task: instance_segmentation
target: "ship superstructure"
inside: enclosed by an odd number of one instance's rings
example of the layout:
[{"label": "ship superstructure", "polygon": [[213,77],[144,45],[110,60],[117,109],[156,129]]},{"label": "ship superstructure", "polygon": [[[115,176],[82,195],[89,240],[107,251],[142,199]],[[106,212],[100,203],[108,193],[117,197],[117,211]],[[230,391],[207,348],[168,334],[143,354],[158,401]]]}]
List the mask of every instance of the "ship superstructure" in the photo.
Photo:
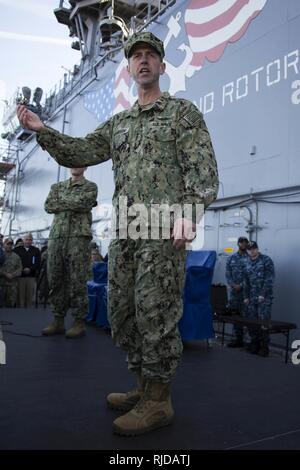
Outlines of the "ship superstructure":
[{"label": "ship superstructure", "polygon": [[[225,282],[225,265],[228,255],[237,249],[237,240],[240,235],[245,235],[258,242],[261,252],[270,255],[275,262],[276,280],[273,318],[299,323],[297,295],[300,271],[300,180],[300,138],[299,129],[300,81],[299,47],[300,5],[297,0],[201,1],[115,1],[72,0],[60,2],[54,13],[59,22],[65,24],[74,40],[72,47],[80,50],[81,60],[45,98],[40,111],[48,125],[70,135],[85,136],[113,114],[129,107],[136,100],[136,91],[126,72],[126,62],[122,51],[124,42],[133,31],[144,29],[152,31],[165,42],[167,71],[162,81],[162,88],[177,96],[189,99],[195,103],[204,114],[214,145],[220,173],[220,188],[217,201],[207,211],[194,247],[216,250],[218,255],[214,282]],[[68,170],[57,165],[36,143],[35,135],[18,127],[13,110],[16,95],[4,118],[9,148],[6,161],[12,168],[1,171],[6,184],[3,205],[2,231],[15,237],[31,229],[37,239],[46,239],[52,218],[43,211],[43,204],[51,184],[68,177]],[[114,187],[111,161],[89,169],[86,176],[99,185],[99,206],[94,211],[93,224],[95,239],[100,240],[104,254],[108,246],[112,196]]]}]

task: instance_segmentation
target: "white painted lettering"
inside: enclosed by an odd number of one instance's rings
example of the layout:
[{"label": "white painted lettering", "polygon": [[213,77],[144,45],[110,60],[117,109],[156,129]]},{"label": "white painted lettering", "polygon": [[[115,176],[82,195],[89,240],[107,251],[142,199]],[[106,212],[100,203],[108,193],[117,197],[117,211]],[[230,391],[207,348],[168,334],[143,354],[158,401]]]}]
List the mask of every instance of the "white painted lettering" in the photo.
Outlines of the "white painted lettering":
[{"label": "white painted lettering", "polygon": [[[299,74],[299,70],[297,65],[299,61],[299,51],[298,49],[296,50],[291,52],[284,56],[284,78],[286,79],[288,75],[288,69],[289,67],[293,67],[295,72],[295,74]],[[291,61],[288,60],[291,58],[293,57],[295,58]]]},{"label": "white painted lettering", "polygon": [[206,94],[204,98],[204,103],[203,114],[206,114],[212,111],[213,111],[214,107],[214,92],[213,92]]},{"label": "white painted lettering", "polygon": [[257,93],[259,90],[259,84],[260,86],[259,77],[259,72],[260,72],[265,69],[264,68],[263,66],[251,72],[251,75],[255,75],[255,89]]},{"label": "white painted lettering", "polygon": [[237,79],[236,86],[236,99],[238,100],[247,96],[248,94],[248,75],[245,75]]},{"label": "white painted lettering", "polygon": [[[275,84],[279,82],[281,78],[280,65],[280,61],[281,60],[277,59],[267,65],[267,86],[270,86]],[[275,78],[272,79],[271,76],[273,73]],[[271,70],[273,69],[271,68],[275,69],[275,72]]]},{"label": "white painted lettering", "polygon": [[294,81],[293,81],[291,86],[293,90],[296,90],[292,93],[291,100],[294,105],[295,104],[300,104],[300,80],[296,80]]},{"label": "white painted lettering", "polygon": [[3,340],[0,340],[0,364],[5,365],[6,363],[6,346]]},{"label": "white painted lettering", "polygon": [[300,363],[300,340],[294,340],[291,346],[292,349],[296,349],[297,350],[293,352],[291,359],[293,364],[295,365],[299,365]]},{"label": "white painted lettering", "polygon": [[225,100],[226,96],[229,96],[230,102],[231,104],[233,101],[233,96],[234,86],[234,82],[230,82],[223,86],[222,103],[222,105],[225,106]]}]

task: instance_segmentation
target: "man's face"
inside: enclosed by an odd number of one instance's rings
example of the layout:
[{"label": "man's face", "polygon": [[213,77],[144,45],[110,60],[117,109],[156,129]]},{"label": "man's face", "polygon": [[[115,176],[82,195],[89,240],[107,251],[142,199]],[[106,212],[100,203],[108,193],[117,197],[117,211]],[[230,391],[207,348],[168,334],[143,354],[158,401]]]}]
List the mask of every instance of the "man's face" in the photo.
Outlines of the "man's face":
[{"label": "man's face", "polygon": [[242,251],[246,251],[249,243],[248,240],[245,239],[245,240],[240,241],[238,244],[240,250]]},{"label": "man's face", "polygon": [[131,52],[131,54],[127,68],[128,71],[133,78],[137,85],[144,86],[148,86],[158,82],[160,77],[165,71],[165,64],[161,61],[161,57],[156,50],[146,43],[141,42],[136,44]]},{"label": "man's face", "polygon": [[26,247],[30,247],[32,245],[33,239],[29,237],[25,237],[24,240],[24,246]]},{"label": "man's face", "polygon": [[71,168],[70,171],[71,175],[74,176],[83,176],[84,173],[86,169],[86,167],[82,168]]},{"label": "man's face", "polygon": [[258,248],[250,248],[252,249],[248,250],[248,252],[251,258],[255,259],[258,255],[259,251]]},{"label": "man's face", "polygon": [[100,257],[99,254],[100,253],[96,250],[92,250],[91,255],[91,260],[94,262],[98,261]]},{"label": "man's face", "polygon": [[13,248],[13,241],[9,239],[7,240],[5,240],[4,244],[4,248],[6,252],[11,252]]}]

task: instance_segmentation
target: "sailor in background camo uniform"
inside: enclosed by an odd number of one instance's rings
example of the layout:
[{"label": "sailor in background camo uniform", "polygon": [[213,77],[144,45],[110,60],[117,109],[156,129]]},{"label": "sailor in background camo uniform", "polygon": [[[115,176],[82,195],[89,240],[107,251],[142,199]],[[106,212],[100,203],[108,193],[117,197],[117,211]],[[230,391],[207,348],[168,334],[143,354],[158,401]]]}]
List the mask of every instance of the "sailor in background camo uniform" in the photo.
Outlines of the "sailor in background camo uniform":
[{"label": "sailor in background camo uniform", "polygon": [[48,248],[47,271],[50,293],[50,301],[55,322],[42,330],[43,335],[48,336],[55,334],[61,334],[65,333],[64,318],[70,308],[75,321],[73,325],[66,333],[66,338],[76,338],[85,335],[85,327],[84,320],[88,311],[88,300],[86,283],[89,277],[90,254],[89,245],[92,238],[91,228],[92,218],[91,209],[97,205],[97,185],[85,179],[83,175],[85,168],[72,168],[70,179],[52,185],[50,192],[45,202],[45,211],[54,215],[54,217],[49,236]]},{"label": "sailor in background camo uniform", "polygon": [[4,264],[0,268],[0,287],[2,288],[3,302],[3,306],[8,308],[12,308],[16,306],[17,299],[18,285],[18,279],[21,275],[23,270],[21,258],[17,254],[13,252],[13,240],[10,238],[6,238],[4,241],[4,249],[5,257]]},{"label": "sailor in background camo uniform", "polygon": [[[230,291],[230,308],[238,311],[238,314],[245,316],[247,307],[244,303],[243,286],[244,288],[245,267],[248,257],[247,249],[249,241],[246,237],[239,237],[238,242],[239,250],[227,259],[226,268],[226,278]],[[234,340],[228,343],[228,347],[243,347],[243,327],[234,325],[234,333],[235,337]]]},{"label": "sailor in background camo uniform", "polygon": [[[271,319],[271,313],[273,298],[273,289],[275,274],[273,261],[269,256],[261,254],[258,250],[258,246],[256,242],[250,242],[249,247],[250,256],[247,262],[245,272],[245,288],[244,292],[245,302],[248,306],[248,311],[247,315],[249,319],[267,320]],[[269,334],[260,328],[249,328],[249,333],[251,337],[251,343],[249,348],[252,353],[257,353],[262,356],[268,356],[269,352]]]},{"label": "sailor in background camo uniform", "polygon": [[[125,55],[128,60],[128,69],[137,85],[139,99],[130,110],[117,114],[84,138],[76,138],[64,135],[43,125],[34,115],[20,106],[18,112],[20,123],[36,130],[39,144],[64,166],[95,165],[112,158],[115,184],[113,203],[118,217],[119,196],[127,197],[127,208],[138,202],[149,208],[153,204],[193,204],[192,221],[196,222],[195,210],[196,204],[202,204],[206,207],[215,200],[218,189],[217,167],[210,136],[201,112],[191,102],[160,92],[159,77],[165,71],[163,43],[150,32],[134,33],[125,45]],[[169,239],[121,239],[117,230],[117,238],[111,241],[109,252],[109,316],[114,342],[127,350],[129,369],[137,374],[138,384],[136,389],[127,393],[114,393],[107,396],[108,406],[129,412],[114,421],[114,432],[130,435],[140,434],[170,423],[174,416],[170,395],[170,382],[180,362],[182,351],[182,344],[177,325],[182,315],[182,293],[185,270],[185,241],[190,237],[183,237],[174,241]],[[187,226],[193,222],[185,218],[174,221],[174,234],[181,223]]]}]

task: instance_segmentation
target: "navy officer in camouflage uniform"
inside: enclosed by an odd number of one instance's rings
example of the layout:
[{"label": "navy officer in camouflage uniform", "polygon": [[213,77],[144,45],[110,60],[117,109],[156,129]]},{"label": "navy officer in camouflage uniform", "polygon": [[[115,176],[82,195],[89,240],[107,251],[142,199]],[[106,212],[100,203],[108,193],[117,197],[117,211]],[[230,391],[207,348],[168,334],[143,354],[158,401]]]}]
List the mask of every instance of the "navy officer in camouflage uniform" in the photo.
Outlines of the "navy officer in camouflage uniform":
[{"label": "navy officer in camouflage uniform", "polygon": [[[271,313],[273,298],[273,287],[275,275],[273,260],[269,256],[260,254],[257,243],[254,241],[249,244],[249,250],[250,256],[246,264],[245,275],[245,287],[244,291],[245,303],[249,309],[246,317],[261,320],[267,320],[271,319]],[[267,332],[260,328],[249,328],[249,333],[251,337],[251,342],[249,348],[250,352],[266,357],[269,353],[269,336]]]},{"label": "navy officer in camouflage uniform", "polygon": [[[226,278],[230,291],[230,308],[236,311],[240,315],[245,315],[246,305],[244,304],[243,285],[244,287],[245,267],[248,257],[247,249],[249,242],[246,237],[239,237],[238,242],[238,252],[235,253],[228,258],[226,264]],[[244,345],[243,340],[243,327],[234,325],[234,333],[235,337],[234,340],[228,343],[228,347],[241,347]]]},{"label": "navy officer in camouflage uniform", "polygon": [[[71,168],[71,177],[67,180],[52,185],[45,203],[45,211],[54,215],[49,235],[47,262],[47,273],[50,292],[49,296],[54,319],[53,323],[42,330],[42,335],[49,336],[64,333],[67,338],[79,338],[85,334],[85,324],[84,320],[88,312],[87,281],[89,277],[89,267],[90,263],[89,246],[92,236],[91,230],[92,218],[91,209],[97,205],[97,185],[93,182],[86,180],[83,175],[86,168]],[[70,308],[74,319],[73,326],[65,333],[64,318]]]},{"label": "navy officer in camouflage uniform", "polygon": [[13,246],[14,244],[12,238],[6,238],[3,245],[5,254],[5,258],[4,262],[0,268],[0,288],[2,288],[3,302],[3,306],[8,308],[12,308],[16,307],[17,300],[18,282],[18,278],[21,276],[23,268],[21,258],[17,254],[13,252]]},{"label": "navy officer in camouflage uniform", "polygon": [[[128,70],[137,87],[138,99],[131,109],[117,114],[84,138],[70,137],[44,126],[38,118],[23,106],[19,106],[18,115],[22,125],[37,131],[38,143],[64,166],[95,165],[112,158],[115,183],[113,202],[118,220],[118,209],[121,196],[126,200],[128,213],[137,203],[150,210],[154,205],[190,204],[193,210],[190,217],[173,217],[172,237],[146,237],[145,229],[140,238],[128,237],[116,229],[116,238],[111,241],[109,251],[109,316],[114,342],[126,350],[129,369],[137,375],[137,387],[128,393],[113,393],[107,396],[108,407],[128,412],[114,421],[113,431],[122,435],[137,435],[171,423],[174,416],[170,394],[170,383],[180,362],[182,351],[182,344],[178,328],[178,322],[182,315],[182,295],[185,267],[185,243],[193,238],[193,228],[196,221],[196,204],[207,206],[215,200],[218,189],[218,178],[216,161],[209,134],[203,116],[191,102],[160,92],[159,79],[165,70],[163,42],[150,32],[134,33],[125,45],[125,55],[128,60]],[[159,221],[150,220],[152,225],[160,225]]]}]

